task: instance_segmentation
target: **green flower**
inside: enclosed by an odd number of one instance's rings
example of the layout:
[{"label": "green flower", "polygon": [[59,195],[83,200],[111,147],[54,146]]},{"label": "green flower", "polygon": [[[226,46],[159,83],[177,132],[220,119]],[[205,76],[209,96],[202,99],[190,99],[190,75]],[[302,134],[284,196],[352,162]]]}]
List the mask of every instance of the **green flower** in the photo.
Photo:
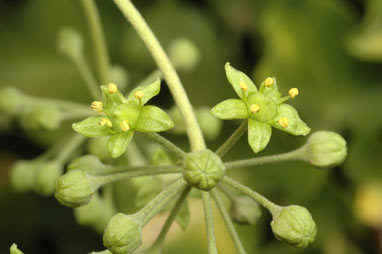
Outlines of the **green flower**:
[{"label": "green flower", "polygon": [[157,107],[149,105],[144,106],[151,98],[159,93],[160,89],[160,79],[151,84],[134,89],[126,99],[115,84],[111,83],[107,86],[101,86],[103,98],[103,102],[99,101],[95,101],[91,104],[91,108],[102,115],[89,117],[79,122],[72,125],[73,129],[77,132],[87,137],[91,137],[110,136],[108,143],[108,150],[112,158],[117,158],[125,152],[127,146],[132,138],[135,131],[144,132],[158,132],[165,131],[173,127],[173,122],[169,116],[164,111]]},{"label": "green flower", "polygon": [[290,88],[288,96],[282,97],[277,86],[276,79],[269,77],[261,83],[259,91],[248,76],[232,67],[229,63],[226,62],[225,69],[228,80],[236,92],[240,99],[229,99],[222,102],[217,105],[211,110],[212,114],[218,118],[226,120],[229,119],[248,119],[248,142],[254,152],[258,153],[266,147],[270,139],[272,131],[271,126],[294,135],[306,135],[310,132],[310,128],[301,120],[295,108],[283,102],[298,95],[298,88]]}]

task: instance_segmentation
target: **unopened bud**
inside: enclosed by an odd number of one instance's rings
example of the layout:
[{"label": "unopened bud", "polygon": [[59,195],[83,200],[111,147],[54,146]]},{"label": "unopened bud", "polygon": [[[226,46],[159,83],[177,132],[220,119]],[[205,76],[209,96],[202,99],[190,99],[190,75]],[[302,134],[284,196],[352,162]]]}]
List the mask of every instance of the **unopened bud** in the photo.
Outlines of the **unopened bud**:
[{"label": "unopened bud", "polygon": [[197,48],[189,39],[185,38],[180,38],[171,43],[171,44],[168,51],[169,52],[169,56],[171,60],[175,67],[186,71],[191,71],[196,65],[199,62],[200,58],[200,54]]},{"label": "unopened bud", "polygon": [[78,58],[82,56],[83,44],[83,39],[80,33],[76,30],[72,28],[64,28],[59,31],[58,37],[57,48],[60,53],[74,59]]},{"label": "unopened bud", "polygon": [[21,192],[27,191],[33,189],[34,187],[36,176],[37,173],[40,168],[45,162],[41,161],[26,161],[22,160],[15,162],[14,165],[13,164],[10,175],[10,181],[12,186],[16,191]]},{"label": "unopened bud", "polygon": [[113,254],[126,254],[131,253],[137,249],[142,243],[141,225],[134,220],[133,216],[122,214],[124,213],[119,213],[112,217],[107,226],[104,232],[103,237],[103,242],[104,246],[108,248]]},{"label": "unopened bud", "polygon": [[59,109],[52,105],[47,104],[35,105],[32,109],[29,109],[26,110],[21,117],[21,123],[25,129],[28,129],[36,131],[41,130],[54,130],[58,128],[60,124],[61,120],[61,115]]},{"label": "unopened bud", "polygon": [[341,164],[345,160],[347,153],[346,141],[338,134],[334,132],[326,131],[319,131],[314,133],[309,137],[306,146],[305,144],[306,156],[306,160],[313,165],[319,167],[326,167],[335,166]]},{"label": "unopened bud", "polygon": [[233,201],[229,211],[231,218],[237,223],[245,225],[245,224],[254,225],[258,220],[261,215],[261,211],[260,207],[256,201],[255,201],[251,198],[247,196],[238,196],[233,199]]},{"label": "unopened bud", "polygon": [[207,191],[215,187],[218,182],[223,178],[226,172],[226,168],[220,158],[210,150],[205,150],[189,153],[185,157],[183,163],[183,176],[185,180],[193,186],[203,191]]},{"label": "unopened bud", "polygon": [[37,193],[47,196],[53,194],[54,190],[54,184],[58,177],[61,175],[62,165],[58,163],[54,162],[50,162],[43,164],[37,173],[35,189]]},{"label": "unopened bud", "polygon": [[1,89],[0,90],[0,111],[2,111],[8,114],[13,115],[17,115],[23,107],[23,96],[21,92],[17,89],[13,87],[5,87]]},{"label": "unopened bud", "polygon": [[274,216],[272,221],[271,226],[273,233],[278,240],[282,241],[299,248],[305,248],[314,241],[316,234],[316,226],[313,220],[311,215],[307,209],[303,207],[295,205],[290,205],[292,206],[283,207],[279,213]]},{"label": "unopened bud", "polygon": [[82,206],[90,202],[94,193],[95,189],[92,183],[89,175],[85,172],[81,170],[71,170],[56,180],[55,185],[55,196],[58,201],[62,204],[69,207],[73,207],[73,208]]}]

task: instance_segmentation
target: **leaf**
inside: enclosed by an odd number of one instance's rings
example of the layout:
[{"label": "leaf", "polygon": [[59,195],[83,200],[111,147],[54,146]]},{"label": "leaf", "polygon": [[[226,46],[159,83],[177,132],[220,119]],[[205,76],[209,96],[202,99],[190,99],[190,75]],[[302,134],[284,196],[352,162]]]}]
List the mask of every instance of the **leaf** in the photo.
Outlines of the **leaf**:
[{"label": "leaf", "polygon": [[277,85],[276,78],[272,77],[273,83],[271,86],[266,86],[265,83],[266,81],[264,80],[261,84],[259,90],[260,93],[275,100],[276,101],[281,97],[281,93],[280,93]]},{"label": "leaf", "polygon": [[[252,81],[247,75],[242,72],[237,70],[230,65],[231,64],[227,62],[225,65],[225,69],[227,78],[229,82],[232,86],[237,94],[240,98],[243,98],[243,92],[246,98],[247,97],[249,93],[253,93],[258,91],[256,87]],[[248,86],[246,92],[243,91],[240,86],[241,84],[245,84]]]},{"label": "leaf", "polygon": [[[278,110],[278,114],[274,120],[272,122],[272,126],[276,128],[289,133],[293,135],[306,135],[310,132],[310,128],[306,125],[306,123],[301,120],[296,109],[290,105],[286,104],[280,104]],[[282,117],[286,117],[288,120],[288,124],[286,128],[282,127],[279,123],[279,119]]]},{"label": "leaf", "polygon": [[148,100],[157,95],[160,91],[160,79],[157,79],[157,80],[150,84],[145,86],[142,86],[138,87],[131,91],[129,95],[128,96],[128,100],[133,100],[140,101],[135,97],[135,93],[138,91],[139,91],[143,93],[143,97],[141,99],[142,105],[147,103]]},{"label": "leaf", "polygon": [[189,224],[190,216],[189,208],[188,205],[187,200],[185,200],[180,208],[180,209],[175,219],[176,221],[182,229],[184,231],[186,230]]},{"label": "leaf", "polygon": [[77,123],[72,123],[72,128],[77,132],[84,136],[89,137],[109,136],[114,134],[115,132],[111,129],[105,125],[106,126],[101,126],[99,123],[102,118],[106,118],[103,116],[93,116],[85,119]]},{"label": "leaf", "polygon": [[131,140],[134,133],[132,130],[130,131],[123,133],[116,134],[110,137],[109,141],[108,142],[108,150],[112,158],[116,158],[120,156],[125,152],[128,145]]},{"label": "leaf", "polygon": [[141,113],[136,125],[135,130],[142,132],[158,132],[165,131],[169,129],[173,128],[174,124],[173,122],[166,112],[155,106],[147,105],[149,106],[144,106],[141,111]]},{"label": "leaf", "polygon": [[261,151],[266,147],[269,142],[271,135],[272,131],[271,127],[268,123],[264,123],[257,121],[253,119],[248,119],[248,140],[249,144],[254,152],[257,153]]},{"label": "leaf", "polygon": [[247,106],[242,100],[238,99],[228,99],[218,104],[211,109],[211,113],[216,117],[220,119],[239,119],[248,118],[248,111]]}]

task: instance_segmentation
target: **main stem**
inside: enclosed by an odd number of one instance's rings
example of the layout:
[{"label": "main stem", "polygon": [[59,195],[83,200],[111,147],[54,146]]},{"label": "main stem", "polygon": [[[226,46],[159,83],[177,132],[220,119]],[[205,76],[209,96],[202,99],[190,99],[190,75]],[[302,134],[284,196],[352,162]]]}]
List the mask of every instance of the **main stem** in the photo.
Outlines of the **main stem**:
[{"label": "main stem", "polygon": [[216,254],[218,253],[216,245],[215,231],[213,218],[211,201],[209,192],[206,192],[202,191],[202,198],[204,210],[206,226],[207,231],[208,247],[208,254]]},{"label": "main stem", "polygon": [[229,162],[224,163],[226,169],[230,169],[246,167],[271,163],[283,162],[288,161],[303,160],[304,150],[304,146],[302,146],[302,147],[287,153],[265,156],[256,158],[240,160]]},{"label": "main stem", "polygon": [[241,137],[244,134],[248,127],[248,120],[244,120],[241,124],[235,131],[226,141],[222,146],[218,148],[218,149],[215,153],[222,158],[236,143]]},{"label": "main stem", "polygon": [[181,159],[182,158],[185,156],[185,152],[177,146],[170,141],[160,135],[156,133],[143,133],[144,136],[156,142],[168,150],[173,153],[179,158]]},{"label": "main stem", "polygon": [[241,242],[238,234],[228,213],[226,208],[225,207],[222,199],[219,193],[216,189],[212,189],[211,193],[224,220],[238,253],[241,254],[246,254],[246,252]]},{"label": "main stem", "polygon": [[189,140],[190,142],[192,151],[201,150],[205,149],[205,144],[200,127],[197,121],[191,105],[183,86],[177,74],[168,57],[161,46],[159,42],[141,15],[137,10],[130,0],[113,0],[135,29],[143,41],[153,57],[159,68],[163,74],[165,79],[177,105],[185,123]]},{"label": "main stem", "polygon": [[95,56],[97,71],[98,72],[101,84],[106,85],[109,81],[109,58],[102,26],[97,8],[94,0],[81,0],[89,27],[90,28],[90,32],[92,39]]}]

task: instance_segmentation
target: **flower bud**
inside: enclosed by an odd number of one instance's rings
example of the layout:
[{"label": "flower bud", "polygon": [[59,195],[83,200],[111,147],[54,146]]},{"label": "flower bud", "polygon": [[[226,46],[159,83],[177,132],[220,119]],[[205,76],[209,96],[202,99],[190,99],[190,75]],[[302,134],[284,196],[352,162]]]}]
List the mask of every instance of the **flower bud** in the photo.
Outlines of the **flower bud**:
[{"label": "flower bud", "polygon": [[58,128],[61,122],[61,118],[60,111],[55,107],[51,105],[35,105],[31,110],[27,110],[22,114],[21,119],[21,123],[25,129],[29,129],[34,131],[41,130],[54,130]]},{"label": "flower bud", "polygon": [[21,92],[17,89],[13,87],[5,87],[1,89],[0,90],[0,111],[2,111],[8,114],[13,115],[17,115],[23,107],[23,96]]},{"label": "flower bud", "polygon": [[314,133],[309,137],[306,145],[305,146],[306,156],[307,156],[306,160],[313,165],[317,167],[326,167],[335,166],[341,164],[345,159],[347,152],[346,141],[338,134],[333,132],[325,131],[319,131]]},{"label": "flower bud", "polygon": [[201,129],[203,133],[206,138],[212,140],[216,138],[219,134],[222,126],[222,121],[219,119],[215,117],[210,113],[210,109],[206,108],[200,108],[195,111],[195,113]]},{"label": "flower bud", "polygon": [[185,180],[193,186],[203,191],[207,191],[215,187],[218,182],[223,178],[226,172],[226,168],[220,158],[210,150],[205,150],[189,153],[186,155],[183,161],[183,176]]},{"label": "flower bud", "polygon": [[88,152],[96,156],[100,159],[104,161],[110,159],[111,159],[107,147],[109,137],[96,137],[98,138],[89,139],[89,141],[87,147]]},{"label": "flower bud", "polygon": [[67,170],[69,171],[74,170],[80,170],[91,174],[94,175],[102,174],[108,167],[100,161],[100,160],[97,156],[91,155],[85,155],[75,159],[67,166]]},{"label": "flower bud", "polygon": [[171,61],[174,65],[176,68],[181,69],[187,71],[191,71],[199,61],[200,59],[200,54],[197,48],[189,39],[185,38],[181,38],[176,40],[171,43],[168,50]]},{"label": "flower bud", "polygon": [[83,49],[83,39],[80,33],[76,30],[72,28],[67,27],[60,30],[58,34],[57,49],[60,53],[74,59],[80,57],[81,57]]},{"label": "flower bud", "polygon": [[254,225],[258,220],[261,215],[261,210],[257,202],[255,201],[251,198],[247,196],[237,196],[233,201],[229,211],[231,218],[237,223],[245,225],[245,224]]},{"label": "flower bud", "polygon": [[303,207],[295,205],[290,205],[292,206],[283,207],[279,213],[273,216],[273,219],[270,225],[275,236],[278,240],[283,241],[289,244],[299,248],[303,248],[307,246],[314,241],[316,234],[316,226],[313,220],[311,215],[307,209]]},{"label": "flower bud", "polygon": [[82,206],[90,202],[94,193],[95,189],[91,181],[90,177],[85,171],[79,170],[71,170],[56,180],[55,185],[55,198],[62,204],[66,206],[74,208]]},{"label": "flower bud", "polygon": [[129,74],[126,69],[125,70],[122,66],[116,65],[112,65],[110,68],[109,73],[110,79],[112,83],[118,84],[119,89],[122,91],[126,91],[127,88],[129,83]]},{"label": "flower bud", "polygon": [[30,161],[20,160],[13,164],[10,175],[10,181],[12,186],[16,191],[21,192],[22,192],[33,189],[35,183],[36,175],[39,169],[45,162],[43,161]]},{"label": "flower bud", "polygon": [[103,236],[103,242],[104,246],[108,248],[113,254],[126,254],[131,253],[137,249],[141,245],[142,241],[141,226],[131,215],[127,215],[119,213],[112,217],[105,230]]},{"label": "flower bud", "polygon": [[47,196],[53,194],[54,190],[54,184],[57,179],[61,174],[62,169],[62,165],[56,162],[49,162],[44,164],[38,169],[38,171],[36,177],[35,189],[37,193]]}]

